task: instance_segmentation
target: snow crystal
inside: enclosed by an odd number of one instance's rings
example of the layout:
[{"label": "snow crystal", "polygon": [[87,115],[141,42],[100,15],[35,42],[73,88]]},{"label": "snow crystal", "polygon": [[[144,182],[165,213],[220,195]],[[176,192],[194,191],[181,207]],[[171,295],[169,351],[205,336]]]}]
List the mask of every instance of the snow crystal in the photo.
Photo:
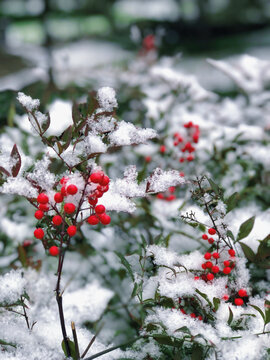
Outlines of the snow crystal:
[{"label": "snow crystal", "polygon": [[64,303],[65,301],[65,317],[73,321],[74,314],[76,314],[76,323],[82,324],[86,321],[90,321],[93,322],[98,320],[103,313],[107,306],[109,301],[113,296],[113,292],[100,286],[101,285],[96,282],[88,284],[84,287],[75,291],[71,292],[65,294]]},{"label": "snow crystal", "polygon": [[148,186],[149,186],[148,191],[149,192],[154,192],[154,193],[166,191],[169,187],[184,184],[185,182],[184,178],[180,176],[179,172],[175,170],[164,171],[160,168],[156,168],[151,176],[147,178]]},{"label": "snow crystal", "polygon": [[121,211],[131,213],[135,211],[136,210],[136,206],[131,200],[120,194],[112,190],[113,186],[113,184],[111,181],[110,186],[110,190],[103,195],[102,200],[102,204],[105,206],[106,210],[113,210],[119,212]]},{"label": "snow crystal", "polygon": [[15,303],[16,301],[20,299],[20,296],[24,293],[26,282],[22,275],[21,271],[19,270],[15,271],[13,270],[0,277],[2,278],[1,279],[0,284],[0,303],[9,304]]},{"label": "snow crystal", "polygon": [[17,98],[20,103],[26,108],[28,112],[30,112],[39,107],[40,103],[41,102],[37,99],[33,99],[29,96],[28,96],[21,92],[19,92]]},{"label": "snow crystal", "polygon": [[15,178],[9,177],[5,183],[0,187],[0,192],[8,194],[15,194],[29,198],[36,198],[38,194],[37,189],[33,188],[30,182],[23,178],[17,177]]},{"label": "snow crystal", "polygon": [[88,118],[88,124],[92,132],[95,133],[100,134],[110,132],[114,130],[115,126],[115,125],[117,121],[114,117],[110,116],[104,116],[106,115],[98,116],[92,115],[92,116]]},{"label": "snow crystal", "polygon": [[128,145],[144,143],[148,140],[156,137],[157,135],[156,131],[152,129],[148,128],[142,129],[137,128],[131,123],[123,121],[121,121],[121,122],[117,124],[117,129],[110,134],[109,138],[111,145],[121,146]]},{"label": "snow crystal", "polygon": [[99,89],[97,93],[97,99],[101,108],[106,111],[111,112],[115,108],[118,106],[116,98],[115,90],[113,88],[109,87],[103,87]]},{"label": "snow crystal", "polygon": [[51,162],[49,158],[45,155],[42,160],[36,162],[35,167],[33,172],[28,174],[28,178],[36,182],[42,189],[46,190],[50,190],[53,186],[55,182],[55,176],[47,170]]},{"label": "snow crystal", "polygon": [[85,136],[84,142],[87,154],[99,153],[103,153],[106,152],[107,148],[107,146],[105,145],[100,137],[90,133],[86,138]]}]

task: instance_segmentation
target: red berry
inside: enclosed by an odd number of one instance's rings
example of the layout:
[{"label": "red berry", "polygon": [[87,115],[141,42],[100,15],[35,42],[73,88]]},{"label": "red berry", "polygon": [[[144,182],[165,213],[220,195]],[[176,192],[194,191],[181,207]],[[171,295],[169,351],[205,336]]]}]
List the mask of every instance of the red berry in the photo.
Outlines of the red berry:
[{"label": "red berry", "polygon": [[101,214],[104,213],[106,211],[105,207],[102,205],[98,205],[95,207],[95,211],[97,214]]},{"label": "red berry", "polygon": [[223,262],[225,267],[229,267],[230,265],[230,261],[227,260]]},{"label": "red berry", "polygon": [[176,199],[176,196],[175,195],[171,195],[167,197],[166,200],[168,201],[172,201]]},{"label": "red berry", "polygon": [[182,157],[180,159],[179,157],[179,162],[182,163],[186,160]]},{"label": "red berry", "polygon": [[101,222],[103,225],[107,225],[110,224],[111,220],[110,216],[105,213],[103,213],[99,215],[99,218]]},{"label": "red berry", "polygon": [[40,204],[39,206],[39,210],[46,212],[49,211],[49,205],[47,204]]},{"label": "red berry", "polygon": [[213,238],[209,238],[208,241],[209,244],[213,244],[214,243],[214,239]]},{"label": "red berry", "polygon": [[238,291],[238,295],[241,297],[246,297],[247,295],[247,293],[245,289],[241,289]]},{"label": "red berry", "polygon": [[235,250],[231,249],[228,250],[229,255],[233,257],[234,255],[235,257]]},{"label": "red berry", "polygon": [[173,186],[169,187],[169,191],[170,193],[174,193],[175,192],[175,188],[176,187]]},{"label": "red berry", "polygon": [[64,211],[68,214],[72,214],[75,210],[76,208],[74,204],[72,203],[66,203],[64,206]]},{"label": "red berry", "polygon": [[212,254],[212,255],[214,259],[216,259],[220,258],[220,257],[219,253],[215,252]]},{"label": "red berry", "polygon": [[91,174],[89,179],[90,179],[91,182],[96,183],[101,183],[103,179],[104,175],[103,172],[95,172]]},{"label": "red berry", "polygon": [[158,193],[156,197],[159,199],[164,199],[164,195],[161,193],[159,193],[159,195]]},{"label": "red berry", "polygon": [[55,193],[54,198],[55,202],[57,203],[61,203],[63,200],[63,195],[62,194],[58,192],[59,193]]},{"label": "red berry", "polygon": [[213,266],[211,270],[213,273],[218,273],[220,270],[218,266]]},{"label": "red berry", "polygon": [[66,186],[62,186],[60,191],[61,191],[62,196],[66,196],[67,195]]},{"label": "red berry", "polygon": [[207,274],[207,279],[210,281],[214,279],[214,274],[210,273]]},{"label": "red berry", "polygon": [[96,190],[95,192],[95,196],[98,198],[101,198],[103,196],[103,192],[101,191]]},{"label": "red berry", "polygon": [[207,252],[206,254],[205,252],[204,258],[207,260],[211,259],[211,255],[212,257],[211,253]]},{"label": "red berry", "polygon": [[184,314],[186,314],[186,311],[182,308],[179,310]]},{"label": "red berry", "polygon": [[36,211],[34,217],[35,215],[35,218],[39,220],[43,218],[44,214],[44,212],[40,210],[38,210]]},{"label": "red berry", "polygon": [[196,281],[200,279],[200,277],[198,276],[194,276],[194,280],[196,280]]},{"label": "red berry", "polygon": [[78,189],[76,185],[72,184],[68,186],[67,189],[67,193],[70,195],[75,195],[77,193]]},{"label": "red berry", "polygon": [[192,155],[188,155],[190,156],[187,156],[187,161],[189,161],[189,162],[194,160],[194,157]]},{"label": "red berry", "polygon": [[196,318],[196,314],[195,313],[191,313],[190,316],[192,318]]},{"label": "red berry", "polygon": [[244,302],[243,299],[239,298],[236,298],[234,301],[235,305],[239,306],[243,305]]},{"label": "red berry", "polygon": [[150,163],[152,159],[151,156],[146,156],[145,159],[146,162],[149,163]]},{"label": "red berry", "polygon": [[207,261],[205,264],[207,269],[208,267],[210,269],[213,265],[211,261]]},{"label": "red berry", "polygon": [[184,172],[181,172],[179,173],[180,177],[184,177],[185,176]]},{"label": "red berry", "polygon": [[76,234],[77,230],[76,226],[72,225],[67,228],[67,232],[70,237],[74,236]]},{"label": "red berry", "polygon": [[88,200],[89,204],[93,206],[95,206],[97,204],[98,200],[98,199],[91,197],[89,197]]},{"label": "red berry", "polygon": [[48,203],[49,199],[47,195],[44,193],[40,193],[37,198],[37,202],[41,204],[45,204]]},{"label": "red berry", "polygon": [[57,226],[62,224],[62,220],[63,221],[61,216],[59,215],[55,215],[52,219],[53,224]]},{"label": "red berry", "polygon": [[231,272],[232,269],[230,267],[226,267],[223,269],[223,273],[227,275]]},{"label": "red berry", "polygon": [[203,234],[202,237],[203,240],[207,240],[208,239],[208,235],[207,234]]},{"label": "red berry", "polygon": [[97,225],[99,222],[99,218],[95,215],[90,215],[92,216],[88,217],[87,222],[91,225]]},{"label": "red berry", "polygon": [[68,177],[62,177],[60,181],[60,184],[65,185],[69,179]]},{"label": "red berry", "polygon": [[103,186],[105,186],[109,184],[110,180],[110,178],[106,175],[105,174],[101,182],[99,183]]},{"label": "red berry", "polygon": [[58,256],[59,254],[59,248],[57,246],[53,246],[51,247],[50,247],[49,251],[50,255],[54,256]]},{"label": "red berry", "polygon": [[33,243],[29,240],[25,240],[22,245],[23,247],[27,247],[31,245]]},{"label": "red berry", "polygon": [[206,265],[206,263],[204,263],[200,266],[205,270],[207,268]]},{"label": "red berry", "polygon": [[109,189],[109,185],[105,185],[107,186],[102,186],[102,192],[104,193],[108,191]]},{"label": "red berry", "polygon": [[160,148],[160,153],[165,153],[166,151],[166,146],[165,145],[161,145]]},{"label": "red berry", "polygon": [[208,233],[211,235],[215,235],[216,234],[216,230],[214,228],[210,228],[209,230],[208,228]]},{"label": "red berry", "polygon": [[203,319],[204,318],[200,315],[199,317],[198,315],[198,320],[202,321]]},{"label": "red berry", "polygon": [[42,239],[44,236],[44,232],[42,228],[37,228],[36,230],[35,228],[34,235],[37,239]]},{"label": "red berry", "polygon": [[224,295],[223,295],[222,299],[223,297],[223,300],[227,301],[229,298],[230,297],[226,294]]},{"label": "red berry", "polygon": [[194,134],[193,137],[193,139],[194,143],[198,143],[199,139],[199,135],[198,134]]}]

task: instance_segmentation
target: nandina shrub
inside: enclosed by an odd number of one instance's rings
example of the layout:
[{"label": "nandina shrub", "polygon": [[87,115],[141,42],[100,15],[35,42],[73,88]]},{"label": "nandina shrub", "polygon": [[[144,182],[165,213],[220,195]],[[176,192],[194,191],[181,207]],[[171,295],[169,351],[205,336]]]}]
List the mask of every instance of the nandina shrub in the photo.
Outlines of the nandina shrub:
[{"label": "nandina shrub", "polygon": [[[124,178],[112,180],[98,164],[98,156],[108,151],[114,151],[121,146],[138,144],[156,136],[156,132],[151,129],[138,129],[133,124],[116,120],[115,110],[117,103],[114,90],[110,88],[101,88],[97,93],[96,100],[91,98],[92,104],[78,107],[74,106],[73,115],[74,124],[66,129],[61,136],[46,136],[46,132],[50,126],[50,116],[39,111],[39,100],[35,100],[20,92],[17,98],[27,113],[34,132],[38,135],[45,146],[46,152],[40,161],[32,161],[29,168],[29,159],[22,155],[15,144],[12,149],[10,155],[3,163],[1,167],[1,192],[5,194],[15,194],[25,197],[35,211],[33,215],[37,221],[33,235],[36,241],[31,244],[24,243],[19,249],[19,258],[24,267],[38,268],[27,255],[27,247],[41,242],[48,256],[57,258],[56,276],[57,276],[55,291],[62,334],[62,347],[66,356],[75,359],[80,357],[76,328],[73,321],[71,327],[73,340],[68,337],[63,302],[65,289],[61,285],[65,257],[67,252],[85,251],[81,243],[84,238],[81,230],[86,226],[98,226],[99,231],[104,226],[110,226],[111,218],[109,214],[113,211],[121,211],[134,212],[135,204],[131,199],[135,197],[141,197],[163,191],[169,187],[184,183],[183,177],[175,170],[163,171],[157,167],[148,178],[138,183],[136,167],[132,166],[127,167],[124,173]],[[28,329],[32,335],[31,342],[35,342],[35,325],[39,320],[30,322],[26,309],[31,306],[31,298],[24,289],[24,285],[19,289],[3,291],[2,300],[3,308],[8,309],[24,317]],[[2,342],[6,351],[16,352],[18,336],[13,341],[4,338]],[[59,350],[45,348],[46,357],[59,358]],[[92,344],[93,339],[81,355],[84,357]],[[18,269],[16,274],[12,275],[18,282],[20,275]],[[109,301],[112,295],[109,293],[105,299],[105,304]],[[17,306],[23,307],[23,313],[17,312]],[[31,351],[31,346],[25,350]],[[15,300],[9,300],[9,296]],[[52,171],[55,167],[56,172]]]}]

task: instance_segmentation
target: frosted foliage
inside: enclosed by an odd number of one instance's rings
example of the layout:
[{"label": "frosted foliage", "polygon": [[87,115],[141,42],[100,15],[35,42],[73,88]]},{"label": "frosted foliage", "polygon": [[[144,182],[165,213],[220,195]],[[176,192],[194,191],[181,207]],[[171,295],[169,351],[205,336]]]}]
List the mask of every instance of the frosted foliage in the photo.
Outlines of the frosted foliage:
[{"label": "frosted foliage", "polygon": [[24,94],[25,93],[19,92],[18,95],[17,99],[21,104],[24,107],[30,112],[39,107],[40,103],[41,102],[37,99],[33,99],[29,96]]},{"label": "frosted foliage", "polygon": [[248,93],[258,92],[264,89],[265,84],[269,83],[270,79],[270,61],[264,61],[248,55],[243,55],[234,62],[217,61],[209,59],[209,63],[226,74],[243,90]]},{"label": "frosted foliage", "polygon": [[74,166],[80,162],[81,161],[79,156],[82,155],[82,148],[79,143],[75,148],[71,144],[61,155],[62,159],[70,166]]},{"label": "frosted foliage", "polygon": [[76,312],[76,323],[82,324],[86,321],[94,322],[98,320],[103,313],[107,306],[109,301],[113,296],[113,292],[107,289],[103,288],[96,282],[87,284],[84,288],[65,294],[65,316],[71,320]]},{"label": "frosted foliage", "polygon": [[135,345],[135,350],[128,350],[124,352],[125,358],[135,359],[137,360],[141,360],[145,359],[148,355],[155,359],[159,359],[162,355],[163,354],[159,351],[159,347],[156,342],[156,341],[150,338],[148,343],[146,343],[142,340],[137,341]]},{"label": "frosted foliage", "polygon": [[113,111],[113,109],[117,107],[117,103],[115,91],[113,88],[109,87],[103,87],[99,89],[97,93],[97,99],[99,104],[102,109],[109,112]]},{"label": "frosted foliage", "polygon": [[200,86],[196,78],[192,76],[185,75],[170,68],[166,67],[156,66],[151,70],[151,74],[155,77],[159,77],[170,85],[174,89],[182,89],[187,92],[190,98],[194,101],[200,101],[204,100],[214,95],[212,93],[207,91]]},{"label": "frosted foliage", "polygon": [[13,270],[8,273],[2,276],[1,275],[0,288],[0,303],[3,304],[11,304],[16,302],[24,292],[25,287],[26,283],[25,279],[22,276],[22,274],[20,270],[14,271]]},{"label": "frosted foliage", "polygon": [[109,138],[111,145],[120,146],[136,144],[144,143],[148,140],[156,137],[157,135],[155,130],[149,128],[145,129],[140,129],[135,127],[132,123],[128,123],[124,121],[121,121],[121,122],[117,124],[117,129],[110,134]]},{"label": "frosted foliage", "polygon": [[36,198],[38,194],[38,193],[37,189],[33,188],[30,182],[23,178],[19,177],[14,178],[10,177],[9,177],[5,183],[0,187],[0,192],[8,194],[15,194],[29,198]]},{"label": "frosted foliage", "polygon": [[137,181],[136,181],[138,174],[136,170],[136,166],[130,166],[125,169],[125,170],[123,179],[117,179],[114,183],[114,189],[121,195],[125,196],[129,198],[137,197],[141,197],[145,196],[145,184],[137,184]]},{"label": "frosted foliage", "polygon": [[89,154],[98,153],[102,153],[106,152],[107,148],[107,146],[105,145],[100,137],[90,133],[84,140],[85,145],[85,149],[88,155]]},{"label": "frosted foliage", "polygon": [[115,189],[114,183],[112,181],[110,184],[110,190],[103,195],[102,200],[102,204],[105,206],[106,210],[113,210],[119,212],[121,211],[130,213],[135,212],[136,208],[135,204],[131,200],[120,194]]},{"label": "frosted foliage", "polygon": [[107,116],[103,115],[105,116],[98,116],[98,120],[95,119],[95,116],[91,116],[88,120],[88,124],[90,127],[93,133],[104,133],[113,131],[115,127],[116,119],[111,116]]},{"label": "frosted foliage", "polygon": [[36,162],[36,164],[33,172],[28,174],[28,178],[36,182],[42,189],[49,190],[52,188],[55,182],[55,176],[47,170],[50,164],[50,159],[46,156],[41,160]]},{"label": "frosted foliage", "polygon": [[185,182],[185,180],[180,175],[178,171],[174,170],[164,171],[160,168],[156,168],[153,174],[147,179],[149,184],[148,192],[161,192],[165,191],[171,186],[175,186],[186,183]]}]

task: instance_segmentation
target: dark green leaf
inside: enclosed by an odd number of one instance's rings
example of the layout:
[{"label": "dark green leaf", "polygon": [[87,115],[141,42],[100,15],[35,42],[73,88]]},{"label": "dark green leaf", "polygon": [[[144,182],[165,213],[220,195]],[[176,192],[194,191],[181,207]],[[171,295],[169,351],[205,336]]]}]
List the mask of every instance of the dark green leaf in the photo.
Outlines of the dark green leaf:
[{"label": "dark green leaf", "polygon": [[126,269],[128,272],[128,273],[133,281],[134,281],[134,276],[130,265],[124,256],[120,253],[116,251],[115,252],[115,253],[119,258],[122,264]]},{"label": "dark green leaf", "polygon": [[191,360],[200,360],[204,359],[204,353],[203,349],[200,345],[196,344],[193,347],[191,358]]},{"label": "dark green leaf", "polygon": [[265,315],[261,309],[257,306],[255,305],[250,304],[248,305],[252,307],[259,312],[262,317],[264,322],[265,322]]},{"label": "dark green leaf", "polygon": [[228,213],[235,208],[237,204],[239,201],[240,197],[239,193],[236,192],[232,194],[225,202],[227,206],[227,213]]},{"label": "dark green leaf", "polygon": [[205,299],[212,309],[212,304],[209,299],[207,295],[206,294],[201,292],[197,289],[195,289],[196,292]]},{"label": "dark green leaf", "polygon": [[252,249],[250,247],[245,244],[240,242],[241,247],[246,257],[249,261],[254,262],[256,260],[256,256]]},{"label": "dark green leaf", "polygon": [[265,325],[269,323],[270,321],[270,301],[266,300],[265,301],[264,305],[265,307]]},{"label": "dark green leaf", "polygon": [[233,313],[230,307],[229,308],[229,317],[227,323],[229,326],[232,322],[233,318]]},{"label": "dark green leaf", "polygon": [[12,343],[7,342],[1,339],[0,340],[0,345],[2,345],[11,346],[16,348],[16,345]]},{"label": "dark green leaf", "polygon": [[241,225],[238,233],[236,242],[237,242],[242,239],[247,237],[249,235],[252,230],[253,226],[254,226],[255,216],[254,216],[250,218],[243,223]]}]

